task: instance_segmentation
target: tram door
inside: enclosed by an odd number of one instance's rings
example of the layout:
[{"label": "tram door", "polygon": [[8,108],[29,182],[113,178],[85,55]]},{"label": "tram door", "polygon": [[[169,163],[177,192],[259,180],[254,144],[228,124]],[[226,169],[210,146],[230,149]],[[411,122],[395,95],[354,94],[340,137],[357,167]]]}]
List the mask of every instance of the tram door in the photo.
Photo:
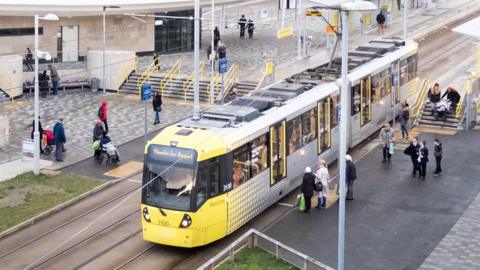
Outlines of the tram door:
[{"label": "tram door", "polygon": [[286,135],[286,124],[285,120],[270,127],[270,162],[271,182],[271,186],[272,186],[286,177]]},{"label": "tram door", "polygon": [[318,110],[318,121],[317,125],[318,129],[318,154],[322,153],[331,147],[331,131],[330,118],[331,120],[330,111],[330,107],[331,99],[330,97],[326,99],[319,101],[317,105],[318,107],[317,112]]},{"label": "tram door", "polygon": [[371,78],[369,75],[368,77],[361,80],[360,83],[360,123],[361,127],[362,127],[372,121],[372,108],[371,104],[372,92]]}]

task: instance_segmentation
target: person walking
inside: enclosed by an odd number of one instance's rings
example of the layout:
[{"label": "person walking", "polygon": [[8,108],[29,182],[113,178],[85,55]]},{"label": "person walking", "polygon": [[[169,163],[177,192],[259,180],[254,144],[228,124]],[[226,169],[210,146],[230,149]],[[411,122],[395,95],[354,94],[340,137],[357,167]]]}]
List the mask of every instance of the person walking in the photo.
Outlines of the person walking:
[{"label": "person walking", "polygon": [[381,140],[383,148],[383,158],[382,163],[385,163],[387,160],[389,163],[391,159],[391,155],[390,148],[393,147],[394,139],[394,129],[390,127],[390,124],[386,123],[380,132],[379,139]]},{"label": "person walking", "polygon": [[315,177],[312,173],[312,171],[310,167],[306,167],[301,186],[301,191],[304,197],[305,201],[305,213],[309,213],[311,206],[311,199],[313,195],[315,187]]},{"label": "person walking", "polygon": [[159,64],[160,58],[159,60],[159,55],[155,52],[153,55],[154,67],[154,71],[158,71],[159,69]]},{"label": "person walking", "polygon": [[219,59],[223,59],[226,58],[226,48],[224,43],[223,42],[219,42],[218,53],[218,55]]},{"label": "person walking", "polygon": [[153,109],[155,113],[155,119],[153,125],[156,125],[160,123],[160,113],[162,110],[162,96],[158,92],[154,92],[154,96],[152,100]]},{"label": "person walking", "polygon": [[350,155],[346,155],[346,179],[347,189],[346,200],[353,200],[353,184],[357,177],[356,172],[356,168],[351,156]]},{"label": "person walking", "polygon": [[40,97],[42,98],[46,98],[49,90],[49,81],[50,79],[48,75],[46,70],[45,70],[40,74],[39,75],[39,83]]},{"label": "person walking", "polygon": [[220,32],[218,28],[219,27],[215,27],[214,32],[213,30],[214,40],[214,48],[216,49],[218,47],[218,43],[220,40]]},{"label": "person walking", "polygon": [[399,116],[399,120],[401,128],[402,135],[402,139],[408,139],[409,134],[408,129],[408,123],[410,115],[410,112],[409,107],[407,102],[401,104],[401,108]]},{"label": "person walking", "polygon": [[249,35],[249,38],[251,39],[253,38],[254,28],[255,30],[254,25],[254,24],[252,20],[250,18],[248,21],[247,27],[247,31]]},{"label": "person walking", "polygon": [[48,68],[50,72],[50,78],[52,82],[52,89],[53,87],[52,93],[53,95],[57,95],[58,89],[58,83],[59,85],[60,78],[57,71],[55,67],[50,64],[49,63]]},{"label": "person walking", "polygon": [[329,178],[329,173],[326,164],[325,160],[321,159],[323,160],[319,160],[319,168],[315,174],[316,178],[316,185],[321,184],[322,190],[317,192],[318,198],[318,203],[316,208],[320,209],[326,207],[327,200],[328,196],[329,186],[328,187],[330,176]]},{"label": "person walking", "polygon": [[60,118],[56,123],[53,128],[55,144],[55,158],[57,162],[61,162],[63,161],[62,156],[64,145],[65,142],[66,144],[66,140],[65,133],[63,123],[63,119]]},{"label": "person walking", "polygon": [[434,138],[434,154],[436,162],[436,168],[434,174],[435,177],[437,177],[442,174],[441,162],[443,154],[442,144],[437,137],[435,140]]},{"label": "person walking", "polygon": [[418,151],[420,146],[417,141],[417,139],[415,136],[411,141],[409,146],[404,150],[404,154],[410,156],[412,164],[412,177],[416,177],[416,172],[419,171],[418,155]]},{"label": "person walking", "polygon": [[418,160],[417,158],[419,165],[419,179],[421,180],[425,180],[427,163],[428,163],[428,150],[426,147],[426,142],[424,141],[422,142],[420,142],[420,146],[418,150]]},{"label": "person walking", "polygon": [[383,35],[384,33],[384,25],[386,21],[386,19],[384,15],[382,9],[379,14],[378,14],[376,18],[377,24],[377,32],[379,35]]},{"label": "person walking", "polygon": [[30,49],[28,48],[26,48],[25,55],[25,62],[27,69],[27,71],[34,71],[34,69],[32,65],[33,59],[33,55]]},{"label": "person walking", "polygon": [[100,107],[99,106],[98,115],[97,113],[99,120],[101,120],[102,121],[105,127],[105,132],[107,132],[107,134],[109,130],[107,120],[107,101],[103,100]]},{"label": "person walking", "polygon": [[[93,142],[100,141],[103,136],[104,132],[105,134],[104,126],[102,121],[98,119],[94,127],[93,132]],[[99,156],[100,152],[100,148],[97,148],[94,153],[94,157],[96,158]]]},{"label": "person walking", "polygon": [[245,19],[245,15],[241,15],[241,19],[240,17],[238,24],[240,28],[240,38],[244,38],[245,34],[245,29],[247,22],[246,17]]}]

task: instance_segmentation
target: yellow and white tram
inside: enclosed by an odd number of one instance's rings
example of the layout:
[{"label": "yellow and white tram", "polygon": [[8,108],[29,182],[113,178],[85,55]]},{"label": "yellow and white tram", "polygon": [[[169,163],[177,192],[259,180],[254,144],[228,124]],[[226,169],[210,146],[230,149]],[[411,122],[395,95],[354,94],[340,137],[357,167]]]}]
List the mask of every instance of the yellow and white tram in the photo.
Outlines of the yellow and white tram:
[{"label": "yellow and white tram", "polygon": [[[340,67],[333,61],[291,76],[281,83],[234,100],[226,104],[213,107],[203,112],[200,120],[187,119],[166,128],[147,144],[145,150],[143,183],[148,185],[142,190],[142,202],[141,206],[143,234],[145,240],[161,244],[182,247],[195,247],[205,245],[228,235],[297,187],[304,167],[314,165],[316,160],[320,157],[330,162],[336,159],[338,147],[339,77]],[[400,43],[396,40],[378,39],[349,53],[350,70],[349,75],[351,89],[350,96],[349,146],[353,147],[378,130],[382,124],[393,119],[393,108],[406,99],[411,91],[416,89],[416,56],[417,46],[415,42]]]}]

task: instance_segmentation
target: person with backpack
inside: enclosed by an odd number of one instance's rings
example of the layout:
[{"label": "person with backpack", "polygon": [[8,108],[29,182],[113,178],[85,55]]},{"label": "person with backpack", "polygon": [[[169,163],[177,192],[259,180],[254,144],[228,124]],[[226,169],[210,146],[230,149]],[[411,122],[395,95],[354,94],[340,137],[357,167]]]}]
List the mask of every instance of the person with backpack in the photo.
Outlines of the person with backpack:
[{"label": "person with backpack", "polygon": [[107,120],[107,101],[103,100],[101,104],[101,105],[98,110],[98,115],[97,113],[99,120],[101,120],[104,124],[105,128],[105,132],[107,132],[107,134],[109,130]]},{"label": "person with backpack", "polygon": [[346,200],[353,200],[353,184],[357,177],[356,172],[356,168],[350,155],[346,155],[346,179],[347,189]]},{"label": "person with backpack", "polygon": [[316,181],[315,185],[318,197],[318,203],[316,208],[318,209],[325,208],[326,206],[328,196],[329,186],[328,187],[329,181],[329,173],[326,164],[325,160],[321,159],[323,160],[319,160],[319,168],[316,173],[315,175],[316,177]]},{"label": "person with backpack", "polygon": [[384,33],[384,25],[386,21],[386,19],[384,15],[382,9],[379,14],[378,14],[376,18],[377,24],[377,31],[379,35],[383,35]]},{"label": "person with backpack", "polygon": [[408,123],[410,115],[408,102],[407,104],[406,102],[401,104],[401,108],[399,116],[399,120],[401,128],[402,135],[402,139],[408,139],[409,134],[408,131]]},{"label": "person with backpack", "polygon": [[305,208],[304,213],[309,213],[311,206],[311,199],[313,195],[315,188],[315,177],[310,167],[306,167],[301,186],[301,193],[303,194],[305,201]]},{"label": "person with backpack", "polygon": [[438,138],[437,138],[435,139],[434,140],[434,154],[436,162],[436,168],[434,172],[434,176],[437,177],[442,174],[441,162],[443,153],[442,147],[442,143],[440,142]]}]

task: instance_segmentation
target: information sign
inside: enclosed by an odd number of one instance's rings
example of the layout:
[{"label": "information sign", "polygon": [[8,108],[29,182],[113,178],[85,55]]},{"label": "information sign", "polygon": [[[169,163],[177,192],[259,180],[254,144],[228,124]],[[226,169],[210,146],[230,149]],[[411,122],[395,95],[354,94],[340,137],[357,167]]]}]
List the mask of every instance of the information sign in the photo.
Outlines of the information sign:
[{"label": "information sign", "polygon": [[228,63],[226,58],[221,58],[223,59],[219,59],[219,73],[223,74],[227,72],[228,68]]},{"label": "information sign", "polygon": [[150,99],[151,99],[151,85],[149,84],[143,84],[142,87],[142,101],[146,101]]}]

